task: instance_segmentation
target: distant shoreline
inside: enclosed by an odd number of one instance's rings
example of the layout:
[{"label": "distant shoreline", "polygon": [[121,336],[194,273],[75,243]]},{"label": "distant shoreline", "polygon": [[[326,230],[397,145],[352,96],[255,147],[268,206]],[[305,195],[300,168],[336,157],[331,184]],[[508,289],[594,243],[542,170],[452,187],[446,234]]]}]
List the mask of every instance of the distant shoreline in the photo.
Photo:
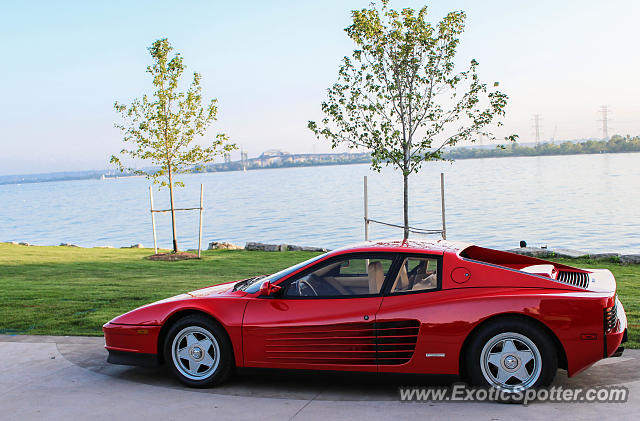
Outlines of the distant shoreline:
[{"label": "distant shoreline", "polygon": [[[546,143],[529,147],[516,144],[509,145],[503,148],[484,148],[480,147],[468,148],[460,148],[449,151],[442,156],[444,159],[459,160],[489,158],[529,157],[606,154],[631,153],[640,152],[640,137],[626,138],[615,136],[608,141],[597,141],[589,140],[581,142]],[[291,154],[281,153],[274,155],[261,155],[260,157],[238,161],[210,164],[202,171],[195,171],[194,173],[228,172],[237,171],[249,171],[259,169],[272,169],[342,165],[349,165],[371,163],[370,153],[299,154]],[[87,180],[93,179],[98,180],[138,177],[143,177],[139,175],[123,173],[119,174],[109,170],[91,170],[87,171],[62,172],[6,176],[0,176],[0,185],[41,183],[48,182]]]},{"label": "distant shoreline", "polygon": [[[129,174],[114,174],[113,171],[103,171],[89,170],[91,171],[64,172],[8,176],[0,176],[0,185],[44,183],[51,182],[89,180],[110,180],[124,178],[144,177],[143,175]],[[262,169],[274,169],[306,167],[365,164],[371,162],[368,154],[350,154],[359,156],[352,159],[326,160],[303,162],[285,162],[281,164],[274,164],[261,166],[253,165],[246,165],[246,171]],[[206,167],[205,171],[194,171],[193,174],[199,174],[221,172],[243,171],[241,160],[230,163],[224,163],[214,164]],[[318,156],[333,155],[339,156],[344,154],[318,154]]]},{"label": "distant shoreline", "polygon": [[[553,258],[568,259],[586,259],[611,262],[623,264],[640,264],[640,254],[632,254],[616,252],[599,252],[595,253],[583,251],[561,248],[533,247],[521,247],[504,250],[508,252],[545,259]],[[307,251],[312,252],[324,252],[331,251],[327,248],[298,246],[287,244],[268,244],[257,242],[247,241],[244,247],[225,242],[209,242],[208,248],[201,249],[202,251],[221,250],[236,250],[261,251],[270,253],[275,252]],[[112,247],[114,246],[95,246],[85,247],[67,243],[62,243],[57,246],[38,245],[25,242],[7,241],[2,241],[0,244],[11,246],[34,247],[53,247],[68,248],[91,249],[145,249],[142,244],[135,244],[128,246]],[[160,251],[170,251],[170,249],[157,248]],[[181,251],[196,251],[196,249],[187,249]],[[154,248],[145,248],[151,250]]]}]

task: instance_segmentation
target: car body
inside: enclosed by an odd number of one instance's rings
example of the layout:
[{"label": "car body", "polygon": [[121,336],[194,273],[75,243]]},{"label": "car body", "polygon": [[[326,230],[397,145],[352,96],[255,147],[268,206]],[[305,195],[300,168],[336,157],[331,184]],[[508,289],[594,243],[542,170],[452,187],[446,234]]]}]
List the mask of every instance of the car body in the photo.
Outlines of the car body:
[{"label": "car body", "polygon": [[406,240],[369,242],[334,250],[267,277],[258,277],[204,288],[146,305],[110,320],[103,328],[110,362],[120,364],[169,365],[180,380],[191,386],[206,386],[222,382],[234,367],[247,367],[462,375],[477,383],[514,391],[549,384],[558,368],[565,368],[571,377],[601,359],[621,354],[627,327],[625,312],[617,297],[615,279],[609,270],[580,269],[535,258],[486,248],[463,242]]}]

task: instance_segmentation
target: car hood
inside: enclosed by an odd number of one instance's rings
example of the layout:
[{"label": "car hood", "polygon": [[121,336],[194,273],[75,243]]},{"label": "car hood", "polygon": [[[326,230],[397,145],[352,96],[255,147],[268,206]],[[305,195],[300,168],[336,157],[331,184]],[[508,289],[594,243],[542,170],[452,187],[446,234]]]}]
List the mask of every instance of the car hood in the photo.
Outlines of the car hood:
[{"label": "car hood", "polygon": [[207,297],[224,294],[231,291],[236,281],[230,282],[213,286],[211,286],[192,291],[186,294],[194,298],[203,297]]},{"label": "car hood", "polygon": [[154,325],[177,305],[183,305],[178,302],[184,303],[192,300],[196,300],[202,298],[214,298],[217,296],[223,296],[231,294],[238,295],[245,295],[246,293],[239,291],[233,291],[233,285],[237,282],[236,281],[203,288],[150,303],[142,306],[116,317],[109,322],[114,324],[137,325]]},{"label": "car hood", "polygon": [[180,300],[183,300],[193,298],[209,297],[217,295],[222,295],[232,291],[234,284],[238,281],[234,281],[207,287],[206,287],[174,296],[163,299],[140,307],[138,308],[143,308],[148,306]]}]

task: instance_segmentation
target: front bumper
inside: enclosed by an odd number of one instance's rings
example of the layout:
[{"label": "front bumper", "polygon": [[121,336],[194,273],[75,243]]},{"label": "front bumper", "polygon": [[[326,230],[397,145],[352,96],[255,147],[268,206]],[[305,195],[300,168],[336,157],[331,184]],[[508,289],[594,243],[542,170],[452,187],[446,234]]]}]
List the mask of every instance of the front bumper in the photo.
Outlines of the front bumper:
[{"label": "front bumper", "polygon": [[112,350],[108,350],[109,355],[106,361],[112,364],[127,365],[147,367],[158,367],[160,364],[157,354],[145,354],[141,353]]},{"label": "front bumper", "polygon": [[158,339],[161,327],[160,326],[138,325],[131,325],[117,324],[109,322],[103,326],[103,330],[105,338],[105,347],[109,353],[108,362],[116,364],[153,366],[158,364]]}]

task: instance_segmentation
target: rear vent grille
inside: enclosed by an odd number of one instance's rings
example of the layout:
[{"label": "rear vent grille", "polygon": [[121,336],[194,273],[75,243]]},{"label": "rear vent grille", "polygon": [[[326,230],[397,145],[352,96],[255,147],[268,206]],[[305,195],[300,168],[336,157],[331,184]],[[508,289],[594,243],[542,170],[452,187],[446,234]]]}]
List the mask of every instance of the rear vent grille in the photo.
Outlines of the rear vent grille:
[{"label": "rear vent grille", "polygon": [[589,285],[589,273],[580,272],[564,271],[559,271],[557,280],[561,282],[582,288],[586,289]]}]

